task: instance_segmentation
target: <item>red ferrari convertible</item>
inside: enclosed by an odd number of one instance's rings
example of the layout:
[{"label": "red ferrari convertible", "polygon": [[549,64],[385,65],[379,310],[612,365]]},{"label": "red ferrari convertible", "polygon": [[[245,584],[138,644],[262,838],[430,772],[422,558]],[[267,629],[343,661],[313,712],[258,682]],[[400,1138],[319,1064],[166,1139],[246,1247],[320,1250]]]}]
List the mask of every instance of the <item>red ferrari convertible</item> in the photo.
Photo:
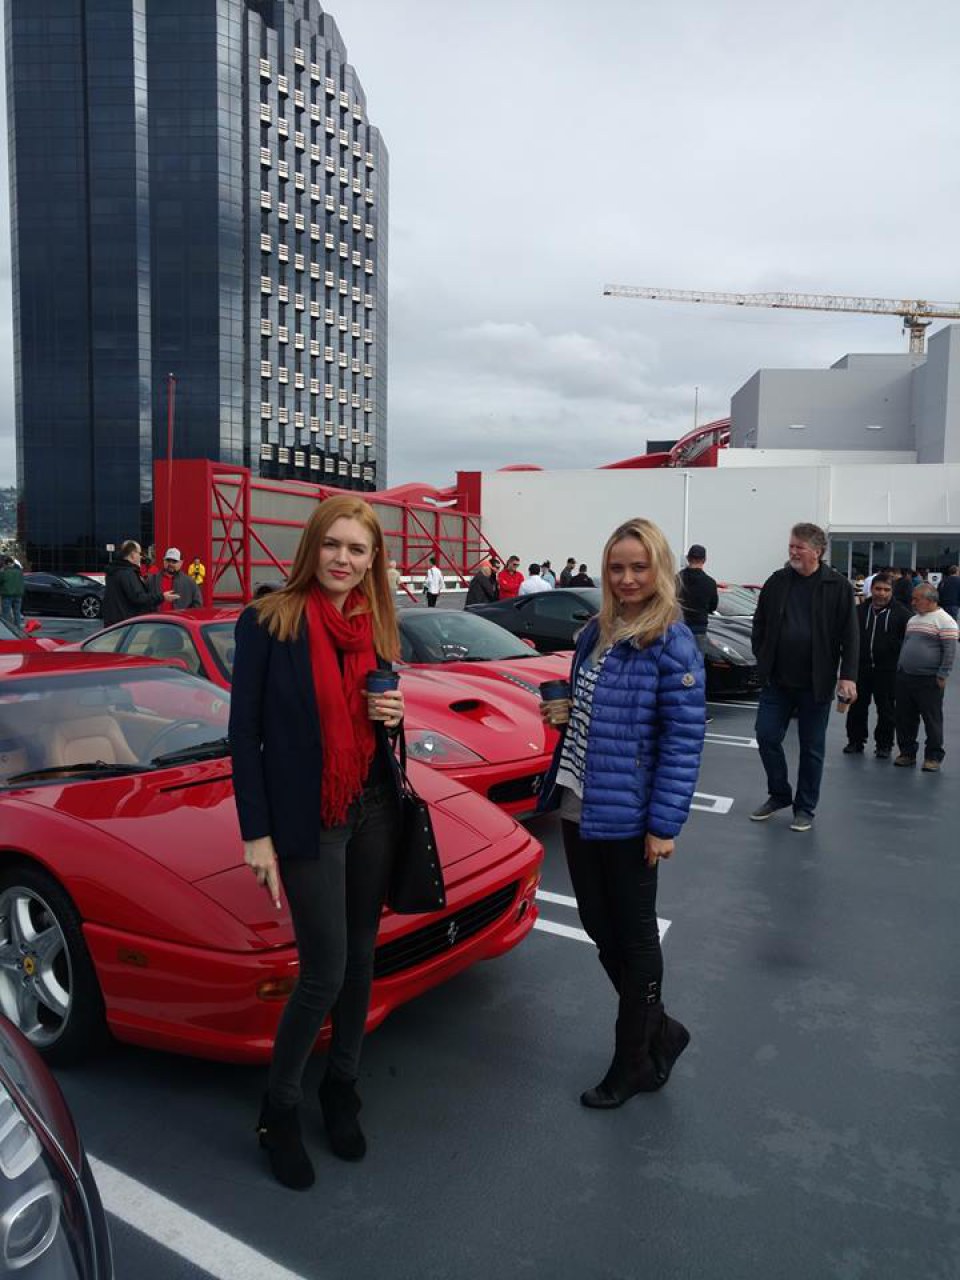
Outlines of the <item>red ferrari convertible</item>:
[{"label": "red ferrari convertible", "polygon": [[[82,1055],[107,1027],[120,1039],[168,1050],[233,1061],[268,1059],[282,1003],[292,988],[298,966],[289,915],[276,912],[243,863],[226,738],[230,694],[179,669],[138,658],[60,652],[0,656],[0,1008],[48,1059],[65,1062]],[[446,775],[412,763],[411,779],[429,804],[446,876],[448,905],[440,915],[382,917],[368,1027],[375,1027],[393,1008],[469,966],[513,948],[533,926],[542,849],[537,841],[505,814]]]},{"label": "red ferrari convertible", "polygon": [[[515,817],[532,812],[557,736],[541,721],[538,688],[540,681],[569,675],[570,654],[542,655],[488,620],[456,610],[401,610],[400,615],[407,748],[411,757],[439,770],[488,798]],[[98,632],[77,646],[88,652],[132,654],[174,661],[225,689],[230,689],[237,609],[204,609],[144,615]]]}]

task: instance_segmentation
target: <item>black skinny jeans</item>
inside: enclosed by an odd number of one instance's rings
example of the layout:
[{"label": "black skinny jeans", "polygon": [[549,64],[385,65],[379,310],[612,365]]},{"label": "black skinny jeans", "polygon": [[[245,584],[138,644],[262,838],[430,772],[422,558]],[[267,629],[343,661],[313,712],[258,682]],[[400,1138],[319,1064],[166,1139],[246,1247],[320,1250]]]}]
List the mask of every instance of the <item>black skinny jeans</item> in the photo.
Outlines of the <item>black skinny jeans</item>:
[{"label": "black skinny jeans", "polygon": [[356,1079],[372,985],[375,943],[396,845],[399,805],[392,781],[368,786],[352,807],[346,825],[324,831],[317,857],[280,860],[279,869],[292,917],[300,963],[299,979],[280,1020],[267,1084],[271,1101],[278,1107],[296,1106],[302,1099],[302,1076],[326,1017],[331,1014],[333,1034],[328,1057],[328,1072],[339,1079]]},{"label": "black skinny jeans", "polygon": [[614,841],[584,840],[578,823],[564,819],[561,824],[567,862],[583,927],[598,948],[600,961],[616,989],[620,992],[623,974],[649,994],[654,983],[658,999],[663,975],[663,962],[656,908],[658,871],[656,863],[652,868],[645,861],[644,836]]}]

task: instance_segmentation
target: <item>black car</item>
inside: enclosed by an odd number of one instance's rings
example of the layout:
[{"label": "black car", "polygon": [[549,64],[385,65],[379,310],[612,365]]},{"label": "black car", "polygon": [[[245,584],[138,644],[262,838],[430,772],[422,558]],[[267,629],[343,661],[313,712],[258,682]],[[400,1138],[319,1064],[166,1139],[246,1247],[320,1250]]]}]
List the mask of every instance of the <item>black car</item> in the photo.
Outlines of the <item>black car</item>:
[{"label": "black car", "polygon": [[[531,641],[543,653],[574,648],[576,636],[586,622],[599,611],[602,594],[600,588],[565,588],[483,605],[469,606],[469,610],[497,623],[520,638]],[[756,663],[750,643],[750,629],[756,596],[746,588],[721,588],[719,612],[709,618],[705,659],[708,693],[749,691],[758,687]]]},{"label": "black car", "polygon": [[50,1071],[29,1042],[6,1018],[0,1016],[0,1273],[71,1280],[110,1280],[114,1275],[111,1247],[104,1211],[94,1178],[67,1104]]},{"label": "black car", "polygon": [[101,617],[105,587],[94,579],[79,574],[62,576],[43,572],[32,572],[24,575],[25,592],[22,605],[24,614],[37,614],[59,617],[78,617],[93,619]]}]

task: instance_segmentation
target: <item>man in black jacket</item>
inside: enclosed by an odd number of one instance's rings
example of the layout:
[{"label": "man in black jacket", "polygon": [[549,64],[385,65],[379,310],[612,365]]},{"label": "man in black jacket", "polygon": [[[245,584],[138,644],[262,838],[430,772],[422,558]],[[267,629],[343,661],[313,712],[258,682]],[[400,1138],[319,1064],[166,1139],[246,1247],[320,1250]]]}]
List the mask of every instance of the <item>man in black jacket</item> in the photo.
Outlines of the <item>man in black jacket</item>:
[{"label": "man in black jacket", "polygon": [[[859,637],[853,587],[846,578],[821,562],[827,545],[825,532],[814,524],[800,523],[791,529],[787,566],[773,573],[762,588],[753,622],[752,645],[762,686],[757,710],[756,735],[768,782],[768,799],[750,815],[754,821],[764,821],[779,809],[794,806],[793,831],[810,830],[819,795],[824,758],[826,730],[834,691],[842,703],[852,704],[857,696]],[[798,717],[800,753],[796,790],[792,792],[782,743],[794,711]]]},{"label": "man in black jacket", "polygon": [[102,619],[105,626],[157,609],[162,601],[174,602],[178,598],[173,590],[163,591],[160,577],[155,577],[148,586],[143,581],[140,571],[142,551],[139,543],[134,540],[127,540],[120,547],[120,560],[109,565],[105,573],[106,585],[102,611]]},{"label": "man in black jacket", "polygon": [[892,599],[893,584],[885,573],[874,575],[871,587],[871,598],[857,605],[857,618],[859,637],[859,666],[857,680],[857,698],[847,716],[847,744],[843,749],[845,754],[863,753],[868,734],[868,720],[871,697],[875,703],[878,717],[874,735],[876,758],[889,759],[893,747],[895,728],[895,694],[897,665],[907,623],[911,616],[910,610]]},{"label": "man in black jacket", "polygon": [[717,583],[704,569],[706,558],[706,549],[700,544],[693,544],[687,554],[687,566],[678,574],[679,600],[683,613],[683,619],[695,638],[702,654],[706,647],[709,614],[716,612],[719,602]]},{"label": "man in black jacket", "polygon": [[492,603],[497,599],[497,592],[496,581],[490,561],[484,561],[479,567],[468,587],[464,606]]}]

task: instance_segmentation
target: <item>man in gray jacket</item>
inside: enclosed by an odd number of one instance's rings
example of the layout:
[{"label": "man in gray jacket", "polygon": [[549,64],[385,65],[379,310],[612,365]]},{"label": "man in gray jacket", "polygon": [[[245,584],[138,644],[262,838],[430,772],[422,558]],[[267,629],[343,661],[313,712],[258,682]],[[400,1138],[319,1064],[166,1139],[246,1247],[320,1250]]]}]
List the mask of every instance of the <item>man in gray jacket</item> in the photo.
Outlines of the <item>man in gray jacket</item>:
[{"label": "man in gray jacket", "polygon": [[908,622],[898,663],[896,693],[896,728],[899,753],[894,763],[900,767],[913,767],[916,761],[919,723],[922,717],[925,731],[923,771],[939,773],[943,756],[943,699],[945,686],[955,659],[958,637],[958,623],[939,607],[937,589],[930,584],[922,583],[913,590],[912,601],[915,614]]},{"label": "man in gray jacket", "polygon": [[165,600],[169,599],[167,593],[172,592],[174,596],[173,600],[161,606],[163,611],[177,611],[202,607],[203,603],[199,589],[195,581],[183,568],[182,554],[178,548],[172,546],[166,550],[163,560],[163,569],[159,575],[165,590]]}]

